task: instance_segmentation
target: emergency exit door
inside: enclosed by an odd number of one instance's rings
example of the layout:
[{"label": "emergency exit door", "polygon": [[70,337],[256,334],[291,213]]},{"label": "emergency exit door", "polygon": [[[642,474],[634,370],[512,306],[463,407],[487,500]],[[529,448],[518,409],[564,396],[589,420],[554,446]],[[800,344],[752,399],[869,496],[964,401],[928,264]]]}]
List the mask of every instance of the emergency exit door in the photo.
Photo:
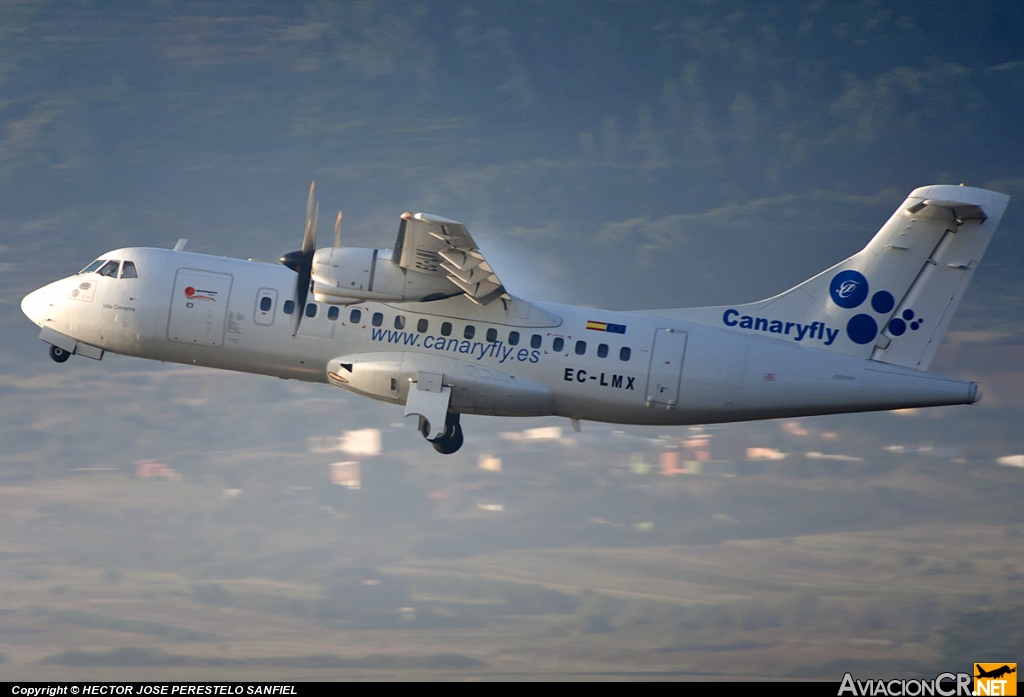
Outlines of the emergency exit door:
[{"label": "emergency exit door", "polygon": [[670,409],[678,405],[681,374],[687,339],[687,333],[675,330],[660,328],[656,330],[648,379],[646,400],[649,405],[661,405]]},{"label": "emergency exit door", "polygon": [[232,275],[191,269],[179,269],[176,276],[170,311],[167,336],[169,340],[189,344],[218,347],[223,344],[226,317],[232,281]]}]

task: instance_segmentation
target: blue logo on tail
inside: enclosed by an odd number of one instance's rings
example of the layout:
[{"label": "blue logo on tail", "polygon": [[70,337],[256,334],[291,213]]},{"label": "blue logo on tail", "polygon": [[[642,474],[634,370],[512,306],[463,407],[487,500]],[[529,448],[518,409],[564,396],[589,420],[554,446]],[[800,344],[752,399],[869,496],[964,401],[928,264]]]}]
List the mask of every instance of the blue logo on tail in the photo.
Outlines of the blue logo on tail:
[{"label": "blue logo on tail", "polygon": [[876,321],[870,315],[864,314],[857,314],[848,321],[846,329],[849,337],[853,342],[862,345],[867,344],[874,340],[878,333],[878,326]]},{"label": "blue logo on tail", "polygon": [[858,307],[866,300],[869,290],[868,281],[860,272],[853,270],[846,270],[836,275],[833,279],[830,286],[830,295],[834,303],[840,307],[850,309]]},{"label": "blue logo on tail", "polygon": [[[831,346],[842,330],[829,328],[825,322],[813,322],[809,324],[743,314],[735,308],[726,308],[721,320],[725,326],[789,336],[797,343],[805,338],[821,340],[825,346]],[[863,310],[849,318],[845,327],[848,338],[855,344],[866,345],[874,341],[880,332],[879,319],[884,323],[896,305],[896,299],[890,291],[880,290],[871,295],[870,310],[881,317],[877,318]],[[869,297],[869,282],[860,271],[849,269],[837,273],[831,280],[829,290],[831,299],[839,308],[852,309],[862,306]],[[924,321],[910,308],[901,311],[900,316],[889,319],[887,326],[889,334],[895,338],[909,331],[917,331]]]},{"label": "blue logo on tail", "polygon": [[906,309],[901,313],[901,317],[894,318],[890,321],[888,326],[890,334],[897,337],[902,335],[907,331],[909,322],[909,328],[913,331],[917,331],[924,322],[922,318],[915,316],[913,309]]},{"label": "blue logo on tail", "polygon": [[[832,279],[830,286],[830,295],[834,303],[840,307],[847,309],[857,308],[865,302],[869,293],[869,284],[864,275],[855,270],[847,270],[839,273]],[[850,340],[859,345],[865,345],[874,341],[880,331],[876,319],[867,313],[859,313],[849,319],[846,326],[846,333]],[[895,337],[905,334],[907,330],[916,331],[924,321],[910,309],[906,309],[897,317],[891,319],[888,324],[889,333]],[[872,310],[879,315],[888,315],[895,306],[895,299],[891,293],[883,289],[872,294],[870,305]]]}]

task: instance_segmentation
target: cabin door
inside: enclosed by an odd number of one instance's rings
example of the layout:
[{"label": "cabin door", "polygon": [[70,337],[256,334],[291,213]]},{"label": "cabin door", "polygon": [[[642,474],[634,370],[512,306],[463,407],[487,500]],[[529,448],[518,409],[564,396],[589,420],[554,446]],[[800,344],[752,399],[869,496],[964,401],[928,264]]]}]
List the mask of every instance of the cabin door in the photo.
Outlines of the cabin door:
[{"label": "cabin door", "polygon": [[681,375],[687,339],[687,333],[672,329],[658,328],[655,333],[648,379],[646,400],[649,405],[660,405],[672,409],[678,404]]},{"label": "cabin door", "polygon": [[179,269],[176,276],[168,326],[168,340],[189,344],[218,347],[223,344],[226,318],[232,282],[232,275],[191,269]]}]

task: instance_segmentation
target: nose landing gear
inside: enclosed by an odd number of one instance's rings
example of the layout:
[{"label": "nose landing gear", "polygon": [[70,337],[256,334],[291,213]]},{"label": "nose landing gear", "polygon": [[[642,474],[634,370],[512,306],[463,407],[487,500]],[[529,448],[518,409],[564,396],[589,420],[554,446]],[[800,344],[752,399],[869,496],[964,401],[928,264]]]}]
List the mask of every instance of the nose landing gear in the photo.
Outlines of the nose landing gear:
[{"label": "nose landing gear", "polygon": [[[459,413],[448,412],[445,421],[445,429],[442,435],[432,440],[428,439],[436,451],[442,454],[452,454],[458,451],[464,443],[464,438],[460,423],[460,417]],[[430,432],[429,422],[420,416],[420,430],[426,439]]]},{"label": "nose landing gear", "polygon": [[49,354],[52,360],[59,363],[66,362],[72,354],[66,350],[52,344],[49,349]]}]

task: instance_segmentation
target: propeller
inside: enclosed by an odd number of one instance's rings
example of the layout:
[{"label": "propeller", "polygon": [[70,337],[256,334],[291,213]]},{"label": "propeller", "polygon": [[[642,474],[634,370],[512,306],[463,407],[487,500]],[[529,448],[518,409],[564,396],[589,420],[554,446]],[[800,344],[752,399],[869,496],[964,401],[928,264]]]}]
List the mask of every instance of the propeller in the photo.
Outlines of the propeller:
[{"label": "propeller", "polygon": [[334,246],[335,248],[339,248],[341,245],[341,233],[342,217],[342,213],[343,212],[339,211],[335,222],[334,231],[335,231]]},{"label": "propeller", "polygon": [[297,335],[301,320],[305,312],[306,302],[310,288],[311,280],[313,259],[316,249],[318,206],[314,199],[315,185],[315,180],[311,185],[306,208],[306,226],[301,249],[284,255],[279,259],[284,265],[298,274],[296,289],[296,303],[295,318],[293,328],[293,337]]}]

